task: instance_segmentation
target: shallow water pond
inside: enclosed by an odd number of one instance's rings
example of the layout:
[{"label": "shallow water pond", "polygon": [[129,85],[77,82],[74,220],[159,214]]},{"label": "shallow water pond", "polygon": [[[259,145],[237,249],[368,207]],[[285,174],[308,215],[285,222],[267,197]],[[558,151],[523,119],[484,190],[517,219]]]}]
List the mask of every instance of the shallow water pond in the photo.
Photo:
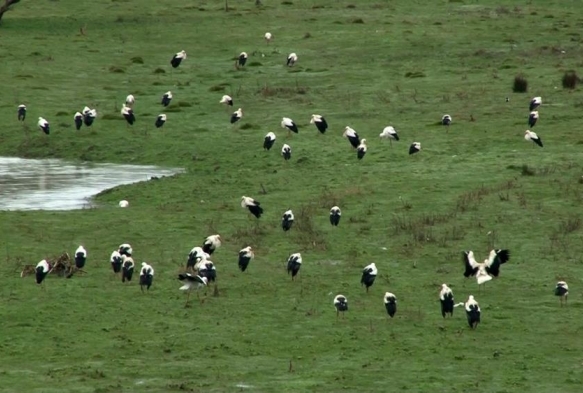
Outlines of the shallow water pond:
[{"label": "shallow water pond", "polygon": [[185,171],[180,168],[165,168],[154,166],[84,163],[78,164],[56,159],[28,159],[5,157],[0,157],[0,210],[69,210],[93,207],[91,197],[104,190],[120,185],[146,181],[153,177],[171,176]]}]

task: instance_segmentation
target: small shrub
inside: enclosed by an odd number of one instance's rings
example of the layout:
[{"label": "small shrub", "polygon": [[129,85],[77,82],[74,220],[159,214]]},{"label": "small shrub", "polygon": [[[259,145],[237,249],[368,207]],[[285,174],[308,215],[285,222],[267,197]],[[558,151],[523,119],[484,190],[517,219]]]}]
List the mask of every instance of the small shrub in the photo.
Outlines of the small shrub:
[{"label": "small shrub", "polygon": [[524,176],[535,176],[537,171],[531,168],[527,165],[526,164],[521,166],[521,175]]},{"label": "small shrub", "polygon": [[225,86],[223,85],[214,85],[216,86],[211,86],[209,89],[210,92],[221,92],[225,90]]},{"label": "small shrub", "polygon": [[58,111],[60,112],[57,112],[55,116],[58,117],[64,116],[68,116],[71,115],[67,112],[63,111]]},{"label": "small shrub", "polygon": [[249,67],[253,67],[262,66],[262,63],[257,61],[253,61],[248,64]]},{"label": "small shrub", "polygon": [[285,5],[293,5],[293,2],[289,1],[284,1],[280,4]]},{"label": "small shrub", "polygon": [[427,76],[422,72],[420,71],[414,71],[416,72],[407,72],[404,76],[407,78],[422,78]]},{"label": "small shrub", "polygon": [[163,69],[158,67],[158,68],[155,69],[153,73],[156,74],[164,74],[166,71]]},{"label": "small shrub", "polygon": [[518,93],[526,93],[528,89],[528,81],[521,75],[517,75],[514,79],[513,88],[513,92]]},{"label": "small shrub", "polygon": [[178,104],[179,107],[192,107],[192,104],[188,102],[183,101],[179,101]]},{"label": "small shrub", "polygon": [[109,68],[109,72],[116,73],[125,73],[125,70],[121,67],[114,66],[110,66]]},{"label": "small shrub", "polygon": [[303,38],[305,39],[308,39],[312,37],[310,33],[308,32],[306,33],[305,34]]},{"label": "small shrub", "polygon": [[361,18],[356,18],[352,20],[351,23],[358,24],[364,24],[364,20]]},{"label": "small shrub", "polygon": [[580,80],[576,72],[574,71],[569,71],[565,72],[562,78],[562,84],[563,88],[568,89],[574,89],[578,86],[577,85]]},{"label": "small shrub", "polygon": [[131,58],[131,62],[135,64],[144,64],[144,61],[142,57],[136,56],[138,57],[135,57]]}]

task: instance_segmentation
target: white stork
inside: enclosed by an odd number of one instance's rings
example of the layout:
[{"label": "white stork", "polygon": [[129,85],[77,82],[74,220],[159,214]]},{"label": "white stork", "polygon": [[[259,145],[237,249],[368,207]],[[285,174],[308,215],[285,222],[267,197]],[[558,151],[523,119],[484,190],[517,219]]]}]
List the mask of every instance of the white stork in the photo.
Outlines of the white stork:
[{"label": "white stork", "polygon": [[35,272],[36,283],[40,285],[44,280],[49,273],[51,271],[52,267],[45,259],[43,259],[36,265]]},{"label": "white stork", "polygon": [[228,95],[223,95],[220,101],[219,102],[220,104],[224,104],[227,106],[233,106],[233,99]]},{"label": "white stork", "polygon": [[390,318],[393,318],[397,310],[397,300],[396,296],[392,293],[388,292],[386,292],[383,298],[384,302],[385,308]]},{"label": "white stork", "polygon": [[531,141],[535,144],[541,147],[543,147],[543,144],[541,139],[536,133],[529,130],[526,130],[525,132],[524,139],[528,141]]},{"label": "white stork", "polygon": [[333,303],[336,310],[337,318],[341,312],[344,319],[344,312],[348,311],[348,306],[347,299],[344,295],[338,294],[334,299]]},{"label": "white stork", "polygon": [[18,106],[18,110],[17,112],[19,121],[24,121],[26,117],[27,108],[26,105],[22,104]]},{"label": "white stork", "polygon": [[85,248],[81,245],[76,249],[74,256],[75,264],[75,265],[78,269],[82,269],[84,266],[86,262],[87,256],[87,252]]},{"label": "white stork", "polygon": [[444,283],[441,288],[439,295],[441,305],[441,309],[442,317],[445,318],[447,313],[451,315],[449,316],[453,316],[454,303],[454,299],[452,290]]},{"label": "white stork", "polygon": [[114,273],[117,275],[121,270],[123,259],[121,254],[116,250],[114,250],[111,255],[110,258],[110,262]]},{"label": "white stork", "polygon": [[415,142],[411,144],[409,148],[409,155],[411,155],[417,153],[421,150],[421,143],[419,142]]},{"label": "white stork", "polygon": [[213,254],[215,250],[221,246],[221,238],[219,234],[214,234],[216,235],[211,235],[209,236],[204,240],[202,248],[204,252],[208,254],[209,256]]},{"label": "white stork", "polygon": [[126,200],[121,200],[119,203],[119,207],[120,207],[124,208],[129,206],[129,202]]},{"label": "white stork", "polygon": [[188,255],[188,257],[186,266],[187,270],[190,269],[195,269],[197,264],[201,261],[204,261],[210,259],[210,255],[204,251],[202,247],[201,247],[195,246],[197,247],[192,248]]},{"label": "white stork", "polygon": [[336,226],[338,226],[339,223],[341,218],[341,209],[337,206],[335,206],[330,209],[330,214],[329,216],[331,225]]},{"label": "white stork", "polygon": [[76,112],[74,116],[74,121],[76,129],[76,130],[80,130],[83,124],[83,121],[84,117],[82,113],[78,112]]},{"label": "white stork", "polygon": [[450,115],[446,114],[444,115],[443,115],[441,123],[443,125],[448,126],[450,125],[452,121],[452,117]]},{"label": "white stork", "polygon": [[90,128],[97,116],[97,111],[86,106],[82,112],[83,116],[84,125]]},{"label": "white stork", "polygon": [[295,54],[297,53],[290,53],[287,58],[287,66],[291,67],[294,66],[298,59],[298,56]]},{"label": "white stork", "polygon": [[480,263],[478,263],[475,259],[473,251],[463,251],[463,258],[465,267],[464,276],[467,278],[475,275],[478,285],[481,285],[486,282],[492,280],[492,276],[498,277],[500,270],[500,266],[505,263],[510,259],[510,252],[506,249],[494,249],[490,251],[489,258]]},{"label": "white stork", "polygon": [[239,109],[234,112],[233,112],[230,119],[230,123],[233,124],[240,120],[243,116],[243,113],[241,108],[237,108]]},{"label": "white stork", "polygon": [[199,267],[195,270],[197,270],[199,275],[207,278],[208,282],[215,282],[217,274],[216,272],[216,268],[213,262],[209,260],[207,260],[199,262]]},{"label": "white stork", "polygon": [[537,122],[537,121],[539,117],[538,111],[531,111],[529,115],[528,122],[530,128],[533,128]]},{"label": "white stork", "polygon": [[286,211],[285,211],[282,217],[281,226],[282,224],[282,229],[285,231],[289,231],[291,228],[293,224],[294,220],[294,215],[291,209],[290,209]]},{"label": "white stork", "polygon": [[383,129],[383,130],[379,135],[379,137],[383,139],[388,139],[390,142],[391,147],[392,145],[392,140],[399,141],[399,137],[397,131],[392,126],[388,126]]},{"label": "white stork", "polygon": [[130,244],[124,243],[125,244],[121,244],[118,248],[118,251],[121,255],[132,256],[132,251],[133,253],[132,247]]},{"label": "white stork", "polygon": [[38,127],[47,135],[51,134],[50,133],[50,126],[48,121],[42,117],[39,117],[38,123]]},{"label": "white stork", "polygon": [[281,153],[285,161],[287,161],[291,159],[291,153],[292,155],[291,148],[288,144],[285,144],[282,146]]},{"label": "white stork", "polygon": [[167,118],[166,114],[159,114],[156,119],[155,123],[155,127],[158,128],[162,127],[165,123],[167,119]]},{"label": "white stork", "polygon": [[144,286],[148,291],[153,283],[154,271],[153,267],[149,264],[145,262],[142,262],[142,266],[140,272],[140,287],[143,293],[144,291]]},{"label": "white stork", "polygon": [[270,44],[268,43],[272,40],[273,36],[272,33],[268,32],[266,32],[264,36],[265,39],[268,44]]},{"label": "white stork", "polygon": [[238,55],[237,65],[241,67],[245,66],[246,62],[247,62],[248,56],[246,52],[241,52],[239,56]]},{"label": "white stork", "polygon": [[368,265],[362,270],[361,282],[361,286],[364,285],[366,286],[366,292],[368,293],[369,289],[374,283],[375,280],[378,273],[378,271],[375,263],[372,263]]},{"label": "white stork", "polygon": [[134,95],[130,94],[126,97],[125,104],[127,106],[132,107],[135,102],[135,98]]},{"label": "white stork", "polygon": [[122,283],[125,283],[126,281],[130,282],[133,276],[135,264],[134,263],[133,258],[122,253]]},{"label": "white stork", "polygon": [[121,113],[122,115],[129,125],[133,125],[136,120],[133,110],[133,109],[129,107],[124,105],[121,110]]},{"label": "white stork", "polygon": [[357,158],[360,160],[364,157],[367,151],[366,139],[362,139],[358,147],[357,148]]},{"label": "white stork", "polygon": [[542,99],[539,95],[538,97],[534,97],[530,102],[529,109],[531,112],[538,108],[542,103]]},{"label": "white stork", "polygon": [[171,62],[170,62],[173,68],[176,68],[181,64],[182,60],[183,60],[187,58],[186,52],[183,50],[174,55],[171,60]]},{"label": "white stork", "polygon": [[560,298],[560,302],[561,308],[563,305],[563,300],[565,305],[567,305],[568,289],[569,289],[567,283],[564,281],[558,281],[556,285],[554,292],[555,296],[557,296]]},{"label": "white stork", "polygon": [[182,273],[178,275],[178,279],[184,284],[178,289],[180,290],[187,291],[187,298],[185,308],[188,304],[190,295],[193,289],[197,291],[197,296],[200,300],[198,290],[202,287],[206,287],[208,283],[208,279],[199,275],[194,275],[190,273]]},{"label": "white stork", "polygon": [[168,91],[162,95],[161,104],[165,107],[167,107],[170,103],[173,97],[172,92],[170,91]]},{"label": "white stork", "polygon": [[346,126],[343,135],[343,137],[349,138],[348,139],[352,147],[355,149],[360,145],[360,138],[355,130],[348,126]]},{"label": "white stork", "polygon": [[320,133],[323,134],[325,133],[328,127],[328,125],[324,117],[320,115],[314,114],[313,113],[310,122],[312,124],[314,124]]},{"label": "white stork", "polygon": [[263,213],[263,209],[260,205],[260,202],[255,200],[254,199],[250,197],[242,196],[241,199],[241,207],[246,208],[257,218],[260,218]]},{"label": "white stork", "polygon": [[478,302],[474,298],[474,296],[470,295],[466,303],[464,304],[466,312],[468,323],[471,328],[475,329],[480,322],[481,312]]},{"label": "white stork", "polygon": [[288,274],[291,274],[292,281],[294,280],[300,269],[302,264],[302,258],[301,253],[294,253],[289,256],[287,262],[287,270]]},{"label": "white stork", "polygon": [[281,123],[281,127],[288,130],[288,135],[292,132],[296,133],[296,135],[299,131],[298,128],[296,124],[292,119],[285,117],[283,117]]},{"label": "white stork", "polygon": [[247,268],[252,259],[254,259],[255,256],[251,246],[249,246],[244,248],[239,251],[238,265],[241,272],[244,272]]},{"label": "white stork", "polygon": [[268,133],[267,133],[264,139],[263,146],[264,150],[269,151],[273,146],[276,140],[276,135],[274,134],[276,133],[270,132]]}]

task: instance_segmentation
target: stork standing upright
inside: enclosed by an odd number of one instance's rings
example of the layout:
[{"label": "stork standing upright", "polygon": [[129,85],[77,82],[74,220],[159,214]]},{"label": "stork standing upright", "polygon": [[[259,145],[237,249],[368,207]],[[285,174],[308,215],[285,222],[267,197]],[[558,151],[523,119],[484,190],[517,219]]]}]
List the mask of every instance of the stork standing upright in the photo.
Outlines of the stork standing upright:
[{"label": "stork standing upright", "polygon": [[444,319],[448,313],[452,318],[453,314],[454,304],[454,299],[452,290],[444,283],[441,288],[439,295],[441,306],[441,310],[442,316]]},{"label": "stork standing upright", "polygon": [[291,229],[294,222],[294,215],[291,209],[287,209],[289,210],[285,211],[282,217],[281,223],[283,231],[286,232],[290,230]]},{"label": "stork standing upright", "polygon": [[466,313],[469,326],[474,330],[481,321],[481,311],[478,303],[475,299],[474,296],[470,295],[464,306],[465,306]]},{"label": "stork standing upright", "polygon": [[338,226],[341,218],[341,209],[337,206],[333,206],[330,210],[330,222],[332,226]]},{"label": "stork standing upright", "polygon": [[390,143],[391,148],[392,146],[392,140],[399,141],[399,136],[396,130],[392,126],[388,126],[383,129],[383,130],[379,135],[380,138],[384,139],[388,139]]},{"label": "stork standing upright", "polygon": [[[41,285],[46,277],[49,273],[51,271],[52,267],[45,259],[43,259],[36,265],[35,269],[35,273],[36,283],[39,285]],[[42,289],[45,286],[41,286]]]},{"label": "stork standing upright", "polygon": [[255,256],[251,246],[249,246],[244,248],[239,251],[238,265],[241,272],[244,272],[247,268],[249,264],[254,258]]},{"label": "stork standing upright", "polygon": [[133,276],[135,265],[133,259],[129,256],[122,254],[122,283],[125,283],[126,281],[130,282]]},{"label": "stork standing upright", "polygon": [[250,197],[242,196],[241,199],[241,207],[246,208],[257,218],[259,219],[263,213],[263,209],[260,205],[260,202]]},{"label": "stork standing upright", "polygon": [[299,130],[296,124],[291,118],[283,117],[281,123],[281,127],[288,130],[288,136],[292,134],[290,132],[299,133]]},{"label": "stork standing upright", "polygon": [[22,104],[18,106],[18,112],[17,110],[18,116],[18,120],[24,122],[24,121],[26,117],[27,108],[26,105]]},{"label": "stork standing upright", "polygon": [[373,285],[375,280],[378,273],[378,271],[375,263],[372,263],[368,265],[362,270],[361,282],[361,286],[365,285],[367,294],[369,292],[369,288]]},{"label": "stork standing upright", "polygon": [[346,137],[349,141],[352,147],[352,148],[357,149],[360,144],[360,138],[356,131],[350,127],[346,126],[342,137]]},{"label": "stork standing upright", "polygon": [[390,318],[393,318],[397,310],[397,300],[396,296],[392,293],[388,292],[386,292],[383,298],[386,311]]},{"label": "stork standing upright", "polygon": [[294,253],[289,256],[287,262],[287,270],[288,274],[291,274],[292,281],[294,280],[300,269],[302,264],[302,258],[301,253]]},{"label": "stork standing upright", "polygon": [[298,55],[297,57],[296,53],[290,53],[287,58],[287,60],[286,65],[290,67],[294,66],[298,59]]},{"label": "stork standing upright", "polygon": [[560,304],[562,308],[563,306],[563,302],[565,306],[567,305],[568,289],[569,289],[567,283],[564,281],[558,281],[556,285],[554,292],[555,296],[558,296],[560,300]]},{"label": "stork standing upright", "polygon": [[178,68],[182,61],[187,58],[186,52],[183,50],[181,51],[176,53],[172,58],[170,62],[171,66],[174,68]]},{"label": "stork standing upright", "polygon": [[162,95],[161,104],[165,107],[167,107],[170,103],[173,97],[172,92],[170,91],[168,91]]},{"label": "stork standing upright", "polygon": [[81,244],[76,250],[74,255],[75,263],[76,268],[81,269],[85,266],[86,261],[87,257],[87,252],[84,247]]},{"label": "stork standing upright", "polygon": [[285,161],[287,161],[291,159],[292,152],[291,147],[287,144],[285,144],[282,146],[281,153]]},{"label": "stork standing upright", "polygon": [[542,98],[539,96],[535,97],[533,97],[529,105],[529,111],[531,111],[531,112],[537,109],[542,103]]},{"label": "stork standing upright", "polygon": [[140,287],[142,292],[144,292],[144,287],[148,292],[153,282],[154,272],[154,271],[153,267],[149,264],[145,262],[142,262],[142,266],[140,272]]},{"label": "stork standing upright", "polygon": [[528,122],[528,124],[530,128],[533,128],[537,122],[539,118],[539,114],[538,111],[531,111],[529,115]]},{"label": "stork standing upright", "polygon": [[344,314],[348,309],[348,305],[346,296],[339,294],[334,299],[333,303],[336,310],[336,314],[338,319],[339,314],[342,313],[342,318],[344,318]]},{"label": "stork standing upright", "polygon": [[265,151],[269,151],[273,146],[274,145],[276,140],[276,136],[275,133],[271,132],[268,132],[264,138],[263,147]]},{"label": "stork standing upright", "polygon": [[328,127],[328,126],[327,122],[323,116],[315,114],[312,114],[311,118],[310,123],[315,125],[317,129],[321,134],[325,133]]},{"label": "stork standing upright", "polygon": [[221,243],[221,238],[219,234],[214,234],[216,235],[211,235],[205,238],[202,248],[204,252],[208,254],[209,256],[213,254],[215,250],[221,246],[222,242]]}]

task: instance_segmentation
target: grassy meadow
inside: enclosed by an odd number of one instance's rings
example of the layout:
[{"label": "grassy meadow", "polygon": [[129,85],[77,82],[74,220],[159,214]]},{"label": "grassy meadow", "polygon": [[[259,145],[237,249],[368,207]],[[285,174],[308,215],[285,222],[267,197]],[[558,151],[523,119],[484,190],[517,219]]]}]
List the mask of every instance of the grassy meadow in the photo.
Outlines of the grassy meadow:
[{"label": "grassy meadow", "polygon": [[[567,70],[583,71],[583,18],[575,1],[311,0],[274,1],[230,0],[228,13],[222,1],[139,0],[20,1],[0,23],[0,155],[184,167],[184,175],[110,189],[95,198],[99,208],[62,212],[0,212],[0,392],[383,392],[579,392],[583,375],[583,146],[581,89],[563,90],[560,79]],[[218,271],[217,291],[210,287],[204,305],[194,300],[188,309],[177,277],[190,249],[217,232],[225,243],[212,255]],[[88,249],[87,275],[64,279],[48,276],[44,292],[30,278],[19,278],[20,267],[68,251],[71,255],[80,243]],[[147,260],[157,271],[151,291],[142,295],[136,281],[126,286],[113,277],[108,256],[121,242],[133,245],[136,264]],[[475,279],[464,279],[461,251],[472,249],[481,261],[492,247],[511,249],[512,256],[498,278],[479,291]],[[459,303],[473,293],[482,308],[482,323],[472,332],[460,307],[452,319],[442,320],[437,296],[442,283],[449,283]],[[546,145],[541,149],[523,139],[532,96],[543,96],[539,122],[534,128]],[[348,124],[368,141],[368,154],[360,162],[341,133]],[[75,131],[72,118],[86,105],[97,108],[98,118],[92,128]],[[299,280],[292,282],[284,270],[288,254],[301,251],[304,260]],[[380,273],[369,294],[358,284],[363,266],[375,261]],[[129,93],[136,95],[136,124],[129,129],[120,114],[121,104]],[[241,195],[254,197],[264,205],[265,215],[257,221],[239,206]],[[237,269],[237,251],[250,244],[257,256],[244,274]],[[560,278],[570,286],[569,307],[560,308],[552,289]],[[388,320],[381,298],[387,290],[398,296],[396,318]],[[338,293],[347,296],[350,310],[338,321],[331,301]],[[322,136],[309,122],[311,113],[325,115],[331,128]],[[391,145],[377,136],[386,125],[394,125],[402,139]],[[290,207],[297,219],[290,233],[281,231],[280,216]],[[530,82],[527,94],[512,93],[512,81],[520,73]],[[282,116],[294,119],[301,130],[290,138],[280,125]],[[337,204],[344,213],[339,228],[329,226],[328,211]],[[172,54],[184,49],[189,56],[177,70],[169,67]],[[278,141],[269,153],[261,149],[265,133],[275,131]],[[23,102],[29,108],[25,126],[16,121],[16,107]],[[51,122],[52,133],[47,137],[36,126],[39,115]],[[242,50],[250,54],[246,67],[236,70],[233,62]],[[245,116],[233,127],[229,122],[230,113],[241,106]],[[292,160],[285,163],[279,152],[283,143],[292,145]],[[230,111],[218,103],[224,93],[232,96],[236,105]],[[153,127],[157,114],[166,113],[169,119],[161,130]],[[416,140],[422,143],[421,153],[409,157],[408,146]],[[169,89],[175,96],[166,110],[159,99]],[[438,123],[446,112],[454,118],[449,131]],[[284,65],[290,51],[300,58],[292,69]],[[116,203],[127,198],[131,207],[121,210]],[[262,37],[268,30],[275,37],[269,45]]]}]

